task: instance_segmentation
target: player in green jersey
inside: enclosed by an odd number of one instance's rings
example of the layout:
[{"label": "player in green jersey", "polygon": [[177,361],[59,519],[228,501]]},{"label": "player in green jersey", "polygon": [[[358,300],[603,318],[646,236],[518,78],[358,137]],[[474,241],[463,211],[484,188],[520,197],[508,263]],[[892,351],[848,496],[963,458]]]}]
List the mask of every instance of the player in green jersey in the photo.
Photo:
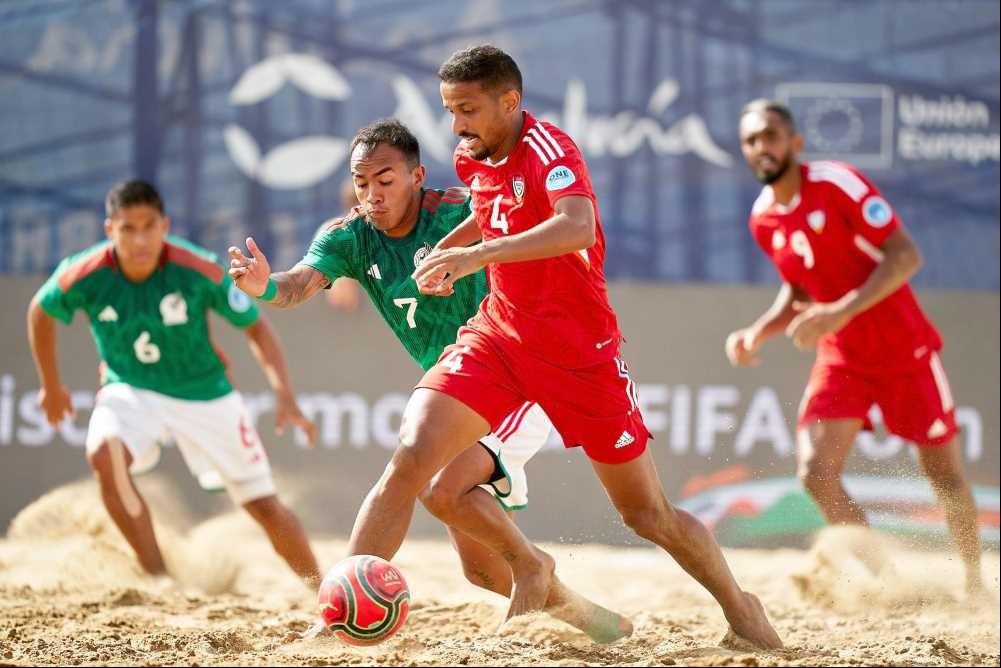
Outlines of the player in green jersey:
[{"label": "player in green jersey", "polygon": [[39,402],[49,422],[54,425],[73,412],[69,394],[60,379],[57,362],[55,319],[69,324],[78,308],[86,313],[101,361],[101,383],[88,429],[86,452],[109,514],[135,552],[143,569],[156,576],[169,573],[158,545],[147,506],[134,484],[130,474],[151,469],[159,459],[159,442],[173,438],[189,468],[204,487],[224,486],[235,503],[242,506],[263,528],[274,547],[296,574],[314,586],[321,579],[317,563],[298,519],[276,496],[267,457],[241,397],[227,379],[225,358],[214,348],[208,332],[208,310],[213,310],[246,333],[248,344],[276,394],[276,422],[280,430],[289,423],[303,429],[312,443],[316,429],[300,412],[289,380],[284,356],[275,334],[252,300],[237,288],[210,252],[168,235],[169,225],[159,193],[147,182],[131,181],[114,186],[106,198],[105,241],[64,260],[32,299],[28,315],[28,334],[41,383]]},{"label": "player in green jersey", "polygon": [[[425,370],[436,363],[444,347],[454,341],[456,332],[476,311],[488,288],[483,271],[456,283],[454,296],[444,299],[420,295],[410,275],[436,244],[470,215],[468,194],[462,189],[435,190],[424,187],[425,168],[420,164],[418,141],[399,121],[382,120],[360,130],[351,144],[351,170],[360,207],[342,219],[335,220],[315,238],[303,260],[290,271],[271,274],[267,259],[251,238],[246,241],[252,258],[233,246],[230,273],[240,288],[279,307],[298,306],[342,275],[358,280],[378,311],[412,357]],[[446,524],[470,582],[515,600],[518,584],[524,578],[555,567],[551,557],[529,543],[505,511],[524,506],[528,496],[523,464],[543,445],[551,429],[547,417],[535,404],[525,404],[512,414],[506,426],[469,448],[438,474],[422,496],[423,503]],[[610,641],[631,633],[631,623],[559,585],[552,588],[545,609],[583,630],[597,641]],[[509,616],[522,611],[512,605]]]}]

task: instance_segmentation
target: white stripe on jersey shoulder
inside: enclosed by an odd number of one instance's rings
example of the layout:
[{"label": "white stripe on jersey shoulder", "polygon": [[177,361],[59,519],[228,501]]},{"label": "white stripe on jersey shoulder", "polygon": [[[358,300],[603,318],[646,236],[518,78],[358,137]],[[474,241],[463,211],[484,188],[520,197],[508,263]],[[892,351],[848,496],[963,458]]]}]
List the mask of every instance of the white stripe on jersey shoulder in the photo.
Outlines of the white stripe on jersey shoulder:
[{"label": "white stripe on jersey shoulder", "polygon": [[524,134],[523,141],[529,145],[542,162],[543,166],[547,166],[552,162],[560,158],[565,157],[565,152],[562,148],[559,143],[545,127],[541,123],[537,122]]},{"label": "white stripe on jersey shoulder", "polygon": [[534,138],[530,133],[526,133],[522,140],[529,145],[539,158],[543,165],[546,166],[552,161],[541,149]]},{"label": "white stripe on jersey shoulder", "polygon": [[869,189],[865,182],[849,169],[842,164],[830,161],[817,161],[808,163],[808,179],[813,182],[830,182],[837,186],[856,202],[860,202]]},{"label": "white stripe on jersey shoulder", "polygon": [[856,234],[853,239],[854,245],[877,264],[882,262],[885,256],[883,252],[876,246],[860,235]]},{"label": "white stripe on jersey shoulder", "polygon": [[774,201],[774,193],[771,186],[764,186],[752,206],[752,215],[761,215]]},{"label": "white stripe on jersey shoulder", "polygon": [[548,141],[552,148],[559,157],[565,157],[565,154],[559,143],[545,127],[541,122],[537,122],[530,131],[531,133],[536,131],[540,134]]}]

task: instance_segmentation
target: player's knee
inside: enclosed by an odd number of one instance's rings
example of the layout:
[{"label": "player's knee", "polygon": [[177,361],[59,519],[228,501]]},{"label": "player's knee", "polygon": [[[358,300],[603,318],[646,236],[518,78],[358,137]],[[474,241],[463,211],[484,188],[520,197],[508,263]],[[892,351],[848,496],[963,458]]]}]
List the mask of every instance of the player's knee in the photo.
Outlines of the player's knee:
[{"label": "player's knee", "polygon": [[455,516],[460,501],[461,491],[436,477],[422,490],[420,498],[421,502],[430,513],[439,519],[445,521]]},{"label": "player's knee", "polygon": [[110,445],[106,440],[92,451],[87,453],[87,461],[92,471],[99,481],[110,481],[112,478],[112,467],[113,463],[110,451]]},{"label": "player's knee", "polygon": [[670,521],[669,512],[665,512],[664,508],[658,507],[625,508],[621,512],[623,522],[640,537],[650,541],[659,543],[663,541],[670,532]]},{"label": "player's knee", "polygon": [[819,458],[809,458],[800,462],[797,471],[797,476],[801,484],[811,495],[816,496],[824,494],[831,486],[839,483],[839,476],[825,467]]}]

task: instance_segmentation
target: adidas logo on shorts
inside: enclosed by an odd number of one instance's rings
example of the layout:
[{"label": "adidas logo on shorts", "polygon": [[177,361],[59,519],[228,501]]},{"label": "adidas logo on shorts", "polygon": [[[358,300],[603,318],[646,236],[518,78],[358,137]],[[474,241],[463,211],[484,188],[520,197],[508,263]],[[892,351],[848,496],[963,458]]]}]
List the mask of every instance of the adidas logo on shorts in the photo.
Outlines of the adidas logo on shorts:
[{"label": "adidas logo on shorts", "polygon": [[614,448],[618,449],[629,445],[635,442],[635,438],[627,431],[624,431],[620,436],[616,442]]}]

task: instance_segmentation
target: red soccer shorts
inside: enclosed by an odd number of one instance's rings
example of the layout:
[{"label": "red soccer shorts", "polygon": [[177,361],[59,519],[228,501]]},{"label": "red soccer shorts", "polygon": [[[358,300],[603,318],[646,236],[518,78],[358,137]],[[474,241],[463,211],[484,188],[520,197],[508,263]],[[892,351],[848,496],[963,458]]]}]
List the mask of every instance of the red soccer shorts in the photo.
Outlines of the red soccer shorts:
[{"label": "red soccer shorts", "polygon": [[629,376],[626,364],[617,358],[595,366],[582,369],[567,369],[550,364],[544,360],[503,345],[493,337],[468,327],[459,329],[457,342],[447,347],[434,367],[427,371],[417,387],[437,390],[460,400],[487,420],[492,430],[497,430],[508,415],[526,401],[536,402],[544,410],[568,447],[581,446],[589,458],[600,463],[622,463],[638,457],[645,449],[649,433],[643,422],[637,402],[635,385]]},{"label": "red soccer shorts", "polygon": [[818,359],[812,370],[801,406],[799,427],[821,420],[845,418],[858,418],[864,421],[866,429],[873,429],[867,414],[874,403],[880,408],[887,431],[925,448],[943,445],[952,440],[957,431],[953,399],[946,375],[937,353],[933,352],[909,370],[891,373],[865,373],[844,366],[828,364]]}]

